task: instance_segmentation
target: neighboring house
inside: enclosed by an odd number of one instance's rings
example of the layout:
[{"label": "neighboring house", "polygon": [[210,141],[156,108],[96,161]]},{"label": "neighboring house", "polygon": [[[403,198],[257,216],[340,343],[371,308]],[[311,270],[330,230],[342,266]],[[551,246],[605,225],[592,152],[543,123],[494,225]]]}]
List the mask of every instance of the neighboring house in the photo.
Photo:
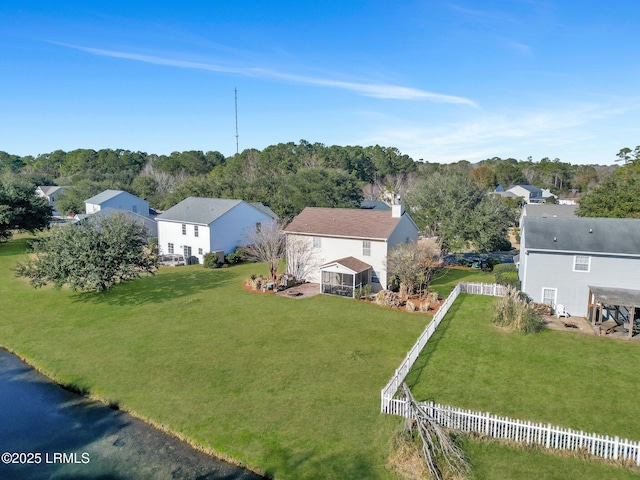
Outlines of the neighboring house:
[{"label": "neighboring house", "polygon": [[222,251],[226,254],[234,252],[237,247],[248,245],[253,231],[277,220],[277,216],[267,207],[260,203],[248,203],[242,200],[189,197],[166,211],[156,218],[158,226],[158,243],[161,254],[181,254],[189,264],[196,261],[201,264],[207,252]]},{"label": "neighboring house", "polygon": [[320,283],[321,292],[350,297],[354,297],[354,289],[364,285],[371,284],[373,292],[387,288],[387,253],[395,245],[417,241],[419,230],[415,223],[401,205],[395,205],[389,210],[328,208],[306,207],[285,229],[288,249],[293,249],[306,254],[294,260],[288,253],[287,273],[311,282]]},{"label": "neighboring house", "polygon": [[[521,249],[519,263],[519,275],[522,290],[536,302],[549,304],[555,309],[556,305],[563,305],[570,315],[593,317],[593,306],[600,303],[593,295],[604,290],[633,291],[640,297],[640,219],[594,218],[577,217],[573,218],[547,218],[526,216],[523,221],[521,233]],[[618,308],[618,314],[624,314],[623,309]],[[630,313],[627,305],[626,314]]]},{"label": "neighboring house", "polygon": [[520,218],[519,225],[522,226],[523,219],[528,216],[531,217],[560,217],[564,218],[571,217],[576,217],[575,212],[578,206],[574,205],[551,204],[541,203],[543,204],[527,204],[523,207]]},{"label": "neighboring house", "polygon": [[147,217],[149,216],[149,203],[146,201],[134,195],[124,191],[118,190],[106,190],[84,201],[86,214],[93,214],[107,207],[130,212]]},{"label": "neighboring house", "polygon": [[105,207],[100,210],[91,216],[107,216],[112,215],[115,213],[123,213],[127,218],[127,219],[135,221],[137,223],[146,227],[149,237],[158,237],[157,221],[153,218],[147,217],[132,212],[121,210],[110,207]]},{"label": "neighboring house", "polygon": [[545,201],[545,199],[543,196],[543,190],[539,188],[532,185],[511,185],[505,192],[524,199],[525,203],[541,203]]},{"label": "neighboring house", "polygon": [[53,211],[52,216],[61,216],[56,207],[56,199],[63,191],[64,187],[60,186],[38,186],[35,191],[36,195],[43,198],[47,199]]}]

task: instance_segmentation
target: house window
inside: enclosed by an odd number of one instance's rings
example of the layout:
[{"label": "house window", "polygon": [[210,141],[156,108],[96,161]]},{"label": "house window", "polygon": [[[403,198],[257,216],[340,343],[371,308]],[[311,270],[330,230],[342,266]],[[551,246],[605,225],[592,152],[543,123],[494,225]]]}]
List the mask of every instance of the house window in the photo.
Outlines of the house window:
[{"label": "house window", "polygon": [[366,240],[364,241],[363,242],[363,250],[362,252],[363,256],[370,256],[371,254],[371,242],[367,240]]},{"label": "house window", "polygon": [[379,278],[375,272],[376,271],[372,271],[371,276],[371,282],[379,284],[380,283],[380,279]]},{"label": "house window", "polygon": [[186,224],[182,224],[182,235],[186,235],[187,233],[187,231]]},{"label": "house window", "polygon": [[199,236],[199,228],[196,224],[196,226],[194,226],[194,236],[197,237]]},{"label": "house window", "polygon": [[198,255],[201,255],[199,256],[203,255],[203,250],[204,249],[200,248],[198,250]]},{"label": "house window", "polygon": [[133,205],[132,207],[132,211],[133,213],[137,213],[138,209],[137,210],[137,205]]},{"label": "house window", "polygon": [[587,256],[580,255],[576,255],[575,257],[574,255],[574,271],[589,272],[590,268],[590,263],[591,257]]},{"label": "house window", "polygon": [[313,237],[313,247],[316,248],[321,248],[321,243],[322,245],[321,238],[322,237]]},{"label": "house window", "polygon": [[557,289],[553,288],[543,288],[542,297],[542,303],[549,305],[554,309],[556,305]]},{"label": "house window", "polygon": [[174,252],[174,244],[172,243],[168,243],[168,252],[169,254],[173,254]]}]

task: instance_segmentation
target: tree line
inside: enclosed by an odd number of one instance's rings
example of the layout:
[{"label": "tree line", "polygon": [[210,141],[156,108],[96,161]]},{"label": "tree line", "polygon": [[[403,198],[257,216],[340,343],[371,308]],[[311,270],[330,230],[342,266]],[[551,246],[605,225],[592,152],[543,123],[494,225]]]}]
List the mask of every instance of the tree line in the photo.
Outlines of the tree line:
[{"label": "tree line", "polygon": [[[0,171],[35,185],[64,185],[66,190],[57,199],[58,210],[65,214],[84,211],[84,200],[108,188],[125,190],[145,199],[157,210],[167,209],[189,196],[236,198],[264,203],[282,218],[292,218],[307,206],[336,207],[356,207],[363,199],[393,201],[401,198],[424,233],[439,237],[447,249],[458,249],[470,244],[481,250],[497,248],[504,242],[504,232],[518,215],[514,205],[485,195],[498,185],[533,184],[559,194],[582,194],[578,214],[586,216],[639,216],[640,191],[638,187],[640,147],[634,149],[624,148],[617,154],[623,166],[574,165],[555,159],[544,158],[538,161],[494,157],[474,164],[464,160],[451,164],[417,161],[395,148],[379,146],[330,146],[301,140],[269,146],[262,150],[252,149],[227,157],[216,151],[189,151],[160,155],[117,149],[57,151],[36,156],[18,156],[0,151]],[[5,225],[19,225],[5,213]],[[6,198],[10,189],[5,184],[3,194]]]}]

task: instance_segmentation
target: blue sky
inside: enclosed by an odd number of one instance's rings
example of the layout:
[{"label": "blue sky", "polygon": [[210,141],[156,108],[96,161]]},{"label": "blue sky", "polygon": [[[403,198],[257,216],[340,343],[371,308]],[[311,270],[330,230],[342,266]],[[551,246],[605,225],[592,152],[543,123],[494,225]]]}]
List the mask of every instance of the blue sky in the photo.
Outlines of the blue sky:
[{"label": "blue sky", "polygon": [[239,150],[304,139],[329,145],[382,145],[396,148],[416,159],[445,163],[465,159],[473,162],[495,156],[521,159],[549,157],[573,163],[611,164],[620,148],[640,145],[640,5],[635,1],[437,0],[403,1],[183,1],[34,1],[1,2],[0,16],[0,150],[19,155],[35,155],[56,150],[119,148],[165,154],[178,150],[217,150],[228,156],[236,153],[234,89],[238,91]]}]

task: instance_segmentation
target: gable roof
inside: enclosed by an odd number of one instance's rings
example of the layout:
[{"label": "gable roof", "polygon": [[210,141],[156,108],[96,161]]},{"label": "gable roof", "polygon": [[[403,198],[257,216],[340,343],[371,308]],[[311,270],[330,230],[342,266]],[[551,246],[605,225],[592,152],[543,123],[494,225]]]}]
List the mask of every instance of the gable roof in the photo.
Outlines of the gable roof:
[{"label": "gable roof", "polygon": [[329,262],[321,266],[320,269],[323,269],[330,265],[338,264],[352,271],[357,274],[367,270],[372,269],[372,266],[351,256]]},{"label": "gable roof", "polygon": [[525,216],[523,221],[524,237],[523,250],[536,250],[566,252],[616,254],[640,256],[640,219],[598,218],[578,217],[568,218],[556,217],[545,218]]},{"label": "gable roof", "polygon": [[392,217],[392,210],[378,210],[334,208],[307,207],[284,229],[286,233],[294,233],[325,236],[362,238],[387,240],[400,221],[402,217]]},{"label": "gable roof", "polygon": [[532,204],[534,203],[524,205],[523,213],[525,216],[534,217],[576,217],[575,210],[576,212],[577,205],[546,204]]},{"label": "gable roof", "polygon": [[60,186],[38,186],[38,187],[44,196],[49,196],[53,194],[64,187]]},{"label": "gable roof", "polygon": [[196,197],[188,197],[163,213],[157,217],[158,222],[164,220],[169,221],[184,222],[208,225],[244,201],[240,200],[206,198]]},{"label": "gable roof", "polygon": [[189,197],[169,209],[157,217],[157,221],[172,221],[208,225],[216,220],[237,206],[243,203],[274,219],[278,218],[276,214],[268,207],[259,202],[251,203],[244,202],[244,200],[194,197]]},{"label": "gable roof", "polygon": [[146,201],[128,192],[120,190],[114,190],[108,189],[84,201],[84,203],[100,205],[106,201],[121,195],[124,194],[128,196],[136,198],[141,201],[146,202]]},{"label": "gable roof", "polygon": [[542,189],[539,188],[533,185],[525,184],[520,184],[516,185],[513,185],[509,186],[507,190],[511,190],[517,187],[519,187],[531,193],[538,192],[542,193]]}]

